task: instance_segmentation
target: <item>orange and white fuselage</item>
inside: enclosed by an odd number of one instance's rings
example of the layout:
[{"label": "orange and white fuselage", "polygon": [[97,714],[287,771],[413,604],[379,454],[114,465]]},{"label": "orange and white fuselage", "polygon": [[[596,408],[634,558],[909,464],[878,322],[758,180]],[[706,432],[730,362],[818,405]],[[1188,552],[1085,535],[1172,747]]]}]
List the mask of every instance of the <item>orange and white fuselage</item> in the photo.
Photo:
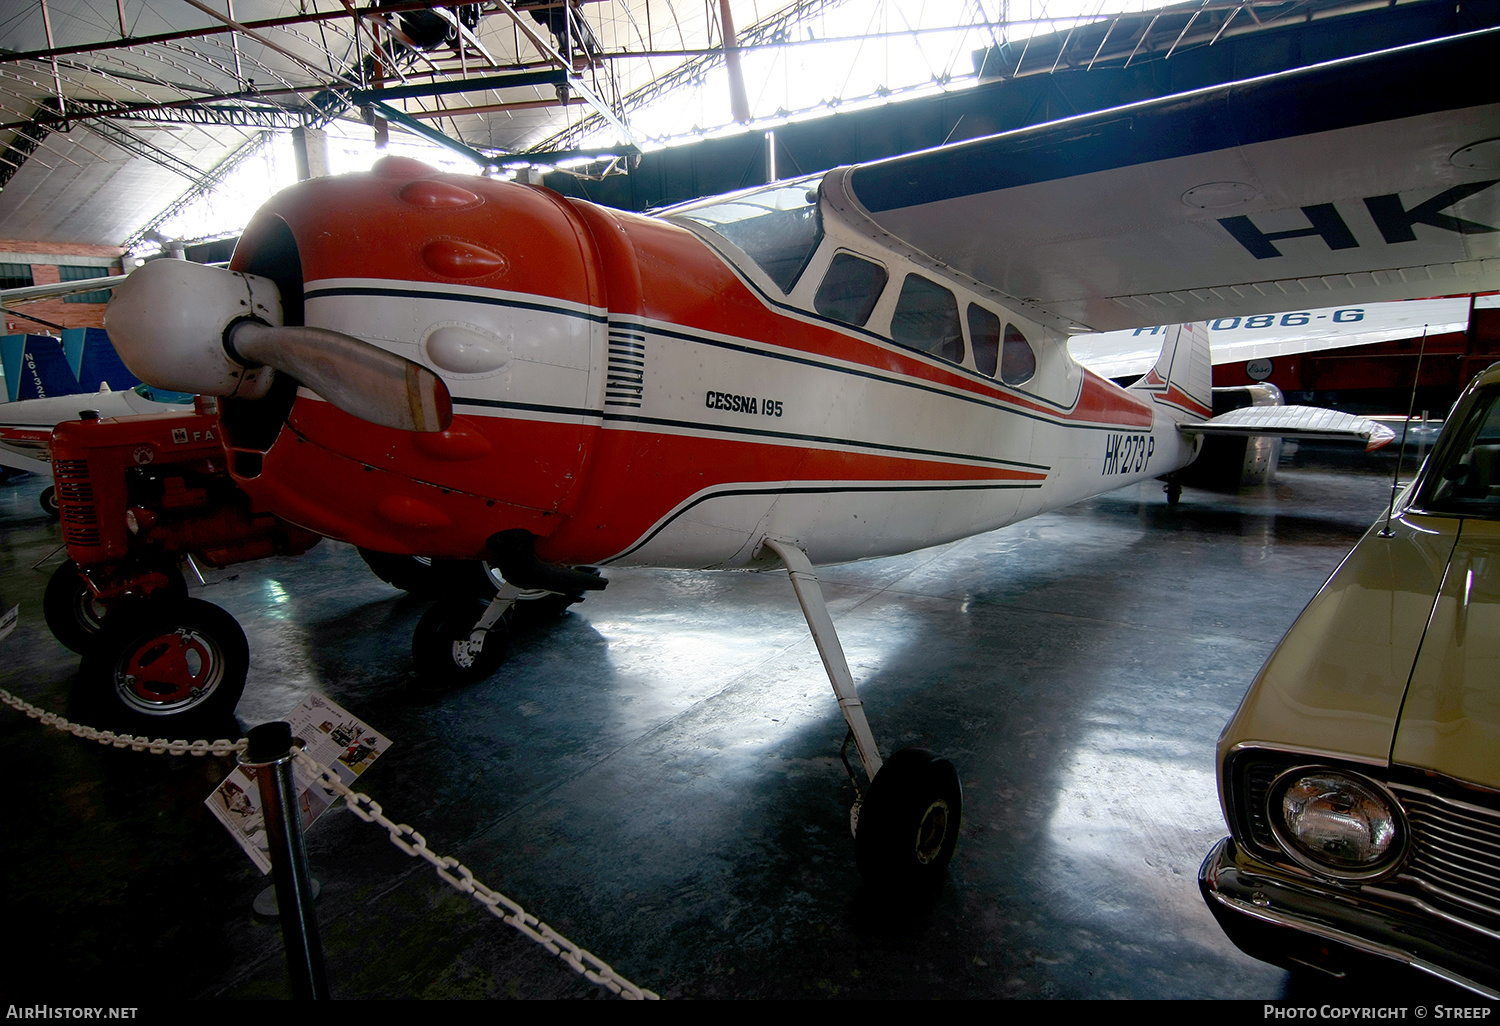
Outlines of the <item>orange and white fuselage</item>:
[{"label": "orange and white fuselage", "polygon": [[[765,537],[794,540],[820,565],[898,553],[981,532],[1185,465],[1195,450],[1175,425],[1208,416],[1206,386],[1184,413],[1159,391],[1122,389],[1082,369],[1068,355],[1063,337],[1000,305],[983,287],[867,236],[833,172],[823,184],[820,238],[788,292],[726,240],[688,218],[630,215],[567,199],[544,189],[443,174],[413,161],[388,157],[372,173],[309,181],[275,197],[251,224],[230,267],[277,282],[287,322],[328,328],[366,341],[437,372],[452,398],[453,424],[439,433],[371,426],[302,389],[269,446],[226,413],[226,435],[238,483],[282,516],[324,534],[380,551],[476,559],[497,531],[528,530],[542,559],[556,563],[728,568],[775,564],[761,549]],[[957,309],[981,308],[1029,347],[1034,367],[1024,382],[1010,386],[981,369],[971,312],[960,350],[933,356],[892,340],[890,324],[907,274],[950,291]],[[817,290],[838,254],[855,254],[885,268],[887,281],[862,326],[818,313]]]}]

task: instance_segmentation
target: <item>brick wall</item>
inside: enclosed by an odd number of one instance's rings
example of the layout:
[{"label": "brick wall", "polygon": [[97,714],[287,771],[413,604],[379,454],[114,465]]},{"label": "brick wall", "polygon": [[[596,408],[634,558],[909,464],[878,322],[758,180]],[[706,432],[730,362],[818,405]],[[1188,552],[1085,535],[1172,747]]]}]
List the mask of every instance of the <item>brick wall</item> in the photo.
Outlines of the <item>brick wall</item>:
[{"label": "brick wall", "polygon": [[[60,267],[66,265],[109,266],[116,275],[121,271],[121,259],[127,251],[119,247],[21,240],[0,239],[0,262],[30,264],[34,284],[51,284],[61,281]],[[105,303],[71,303],[59,298],[25,304],[20,311],[67,328],[102,327]],[[4,334],[47,332],[47,327],[6,309]]]}]

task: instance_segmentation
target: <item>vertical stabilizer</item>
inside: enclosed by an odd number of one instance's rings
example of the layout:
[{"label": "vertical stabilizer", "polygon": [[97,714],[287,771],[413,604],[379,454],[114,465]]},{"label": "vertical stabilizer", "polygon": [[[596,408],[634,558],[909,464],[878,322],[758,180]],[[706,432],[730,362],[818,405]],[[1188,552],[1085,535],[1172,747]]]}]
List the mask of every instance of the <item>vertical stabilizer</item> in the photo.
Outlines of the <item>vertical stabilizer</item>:
[{"label": "vertical stabilizer", "polygon": [[1156,408],[1176,421],[1202,421],[1212,416],[1212,365],[1208,329],[1204,321],[1165,327],[1165,342],[1155,366],[1129,389],[1133,392],[1147,394]]}]

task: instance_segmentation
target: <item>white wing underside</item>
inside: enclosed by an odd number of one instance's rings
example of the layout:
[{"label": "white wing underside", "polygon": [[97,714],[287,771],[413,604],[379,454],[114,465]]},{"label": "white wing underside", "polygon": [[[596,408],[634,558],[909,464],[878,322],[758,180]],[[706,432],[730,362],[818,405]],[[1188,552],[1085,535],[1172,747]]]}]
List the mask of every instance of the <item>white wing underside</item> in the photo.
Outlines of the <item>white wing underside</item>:
[{"label": "white wing underside", "polygon": [[1225,437],[1273,436],[1309,440],[1357,441],[1363,443],[1367,451],[1378,449],[1393,440],[1395,435],[1392,430],[1370,419],[1327,409],[1294,405],[1249,407],[1229,412],[1201,423],[1181,425],[1179,429],[1186,434]]},{"label": "white wing underside", "polygon": [[[1209,323],[1213,367],[1219,366],[1464,332],[1468,328],[1471,300],[1464,298],[1369,304],[1354,307],[1310,309],[1285,317],[1234,317]],[[1147,372],[1156,362],[1164,335],[1159,328],[1076,335],[1069,339],[1069,350],[1080,363],[1106,378],[1133,378]],[[1476,308],[1500,307],[1500,297],[1492,296],[1472,300]]]},{"label": "white wing underside", "polygon": [[128,276],[120,275],[65,282],[19,287],[0,291],[0,307],[9,309],[33,302],[110,289],[123,284]]},{"label": "white wing underside", "polygon": [[1107,331],[1229,316],[1486,291],[1500,288],[1500,77],[1491,73],[1500,32],[1487,30],[963,142],[849,169],[849,189],[875,227],[1014,300],[1018,307],[1067,331]]}]

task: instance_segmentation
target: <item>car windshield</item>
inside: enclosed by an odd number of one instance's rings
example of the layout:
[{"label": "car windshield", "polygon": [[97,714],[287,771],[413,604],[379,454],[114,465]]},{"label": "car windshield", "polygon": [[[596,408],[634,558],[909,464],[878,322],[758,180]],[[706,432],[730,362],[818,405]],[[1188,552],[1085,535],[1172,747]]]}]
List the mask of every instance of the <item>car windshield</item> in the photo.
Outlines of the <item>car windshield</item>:
[{"label": "car windshield", "polygon": [[1435,461],[1425,479],[1418,501],[1420,508],[1430,511],[1500,519],[1500,388],[1492,388],[1480,393],[1461,420],[1451,426],[1454,431],[1453,438],[1440,443],[1433,457]]},{"label": "car windshield", "polygon": [[671,209],[664,213],[686,218],[711,229],[735,245],[754,261],[784,293],[790,291],[821,238],[822,232],[817,203],[820,175],[807,178],[778,183],[761,190]]}]

